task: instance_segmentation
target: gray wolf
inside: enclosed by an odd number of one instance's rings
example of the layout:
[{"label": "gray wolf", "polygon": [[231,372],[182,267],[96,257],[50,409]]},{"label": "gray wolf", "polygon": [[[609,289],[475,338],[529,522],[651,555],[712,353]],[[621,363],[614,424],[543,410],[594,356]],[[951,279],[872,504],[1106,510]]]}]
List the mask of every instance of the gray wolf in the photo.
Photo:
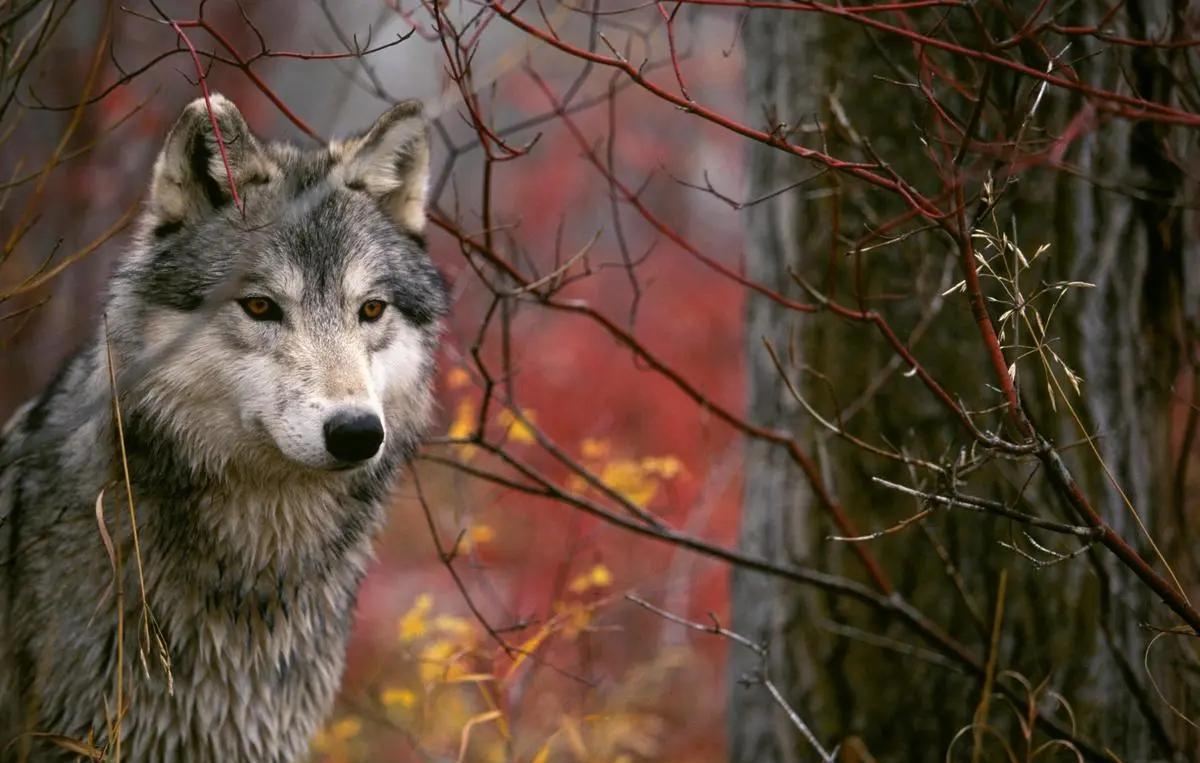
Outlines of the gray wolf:
[{"label": "gray wolf", "polygon": [[118,734],[124,761],[287,763],[300,760],[330,710],[341,678],[352,611],[390,485],[415,448],[431,407],[431,377],[447,292],[422,240],[429,157],[426,125],[418,102],[397,104],[362,135],[310,150],[257,139],[231,101],[217,96],[190,104],[172,128],[154,166],[148,200],[134,240],[111,278],[103,323],[40,397],[21,408],[0,432],[0,760],[77,760],[47,733],[82,741],[113,754]]}]

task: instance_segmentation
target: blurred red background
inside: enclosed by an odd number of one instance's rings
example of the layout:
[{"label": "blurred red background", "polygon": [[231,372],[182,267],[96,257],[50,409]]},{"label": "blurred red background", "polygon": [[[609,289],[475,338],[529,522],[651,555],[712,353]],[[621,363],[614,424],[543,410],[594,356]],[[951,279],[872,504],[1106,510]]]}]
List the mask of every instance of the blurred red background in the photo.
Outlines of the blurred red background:
[{"label": "blurred red background", "polygon": [[[476,618],[437,553],[410,479],[399,490],[375,565],[361,592],[339,713],[315,745],[319,760],[405,761],[465,753],[466,759],[548,759],[583,745],[590,760],[717,760],[722,759],[725,641],[682,629],[622,598],[632,591],[696,621],[728,616],[727,569],[720,563],[616,529],[556,503],[488,485],[436,464],[419,463],[419,475],[444,545],[460,540],[455,565],[484,620],[530,656],[507,656]],[[608,185],[559,122],[550,119],[511,138],[515,146],[542,135],[521,162],[495,165],[495,217],[513,250],[545,271],[586,246],[589,274],[561,292],[610,316],[717,403],[739,410],[743,394],[742,289],[704,268],[623,209],[618,235]],[[727,546],[736,542],[741,446],[731,432],[585,319],[529,307],[512,315],[512,392],[522,411],[562,448],[615,488],[672,525]],[[104,65],[98,89],[113,88],[86,111],[70,147],[92,146],[48,175],[37,199],[41,216],[21,251],[0,270],[5,282],[18,280],[51,251],[83,248],[142,195],[158,145],[181,106],[200,94],[189,59],[180,53],[136,71],[176,45],[170,27],[120,11],[112,18],[115,58]],[[696,121],[681,135],[672,109],[634,88],[572,116],[600,152],[613,140],[614,171],[630,186],[647,183],[643,201],[690,239],[738,267],[742,234],[735,210],[676,181],[699,183],[704,172],[731,198],[741,194],[742,148],[729,133]],[[37,391],[100,318],[104,278],[129,239],[128,228],[19,305],[41,305],[2,337],[0,416]],[[15,176],[50,152],[73,112],[39,107],[77,102],[104,11],[98,6],[75,13],[25,95],[32,107],[0,159],[4,172]],[[471,271],[456,241],[434,229],[431,254],[452,285],[454,303],[441,356],[435,436],[469,433],[482,393],[469,355],[490,296]],[[265,58],[253,70],[304,120],[326,137],[367,126],[388,103],[356,87],[354,63]],[[424,97],[461,147],[472,141],[433,43],[417,36],[367,59],[397,97]],[[741,62],[732,18],[696,26],[686,62],[692,91],[714,105],[740,110]],[[288,2],[248,4],[249,18],[274,50],[340,50],[337,35],[315,4],[296,12]],[[495,69],[486,101],[495,125],[511,124],[546,113],[549,103],[523,70],[525,52],[500,48],[475,67]],[[219,63],[206,73],[209,87],[234,99],[260,137],[309,142],[242,72]],[[459,156],[437,203],[470,231],[478,228],[479,151]],[[533,466],[565,484],[570,475],[496,405],[490,423]],[[336,10],[338,27],[377,42],[409,30],[401,16]],[[232,3],[210,3],[204,17],[249,55],[259,47],[255,31]],[[560,94],[576,76],[578,63],[539,51],[530,64]],[[610,81],[596,75],[585,84],[579,99],[605,95]],[[494,326],[484,341],[484,356],[497,363],[501,342]],[[181,2],[163,6],[175,18],[194,17],[195,5]],[[488,454],[450,447],[456,456],[486,463]],[[202,30],[191,30],[200,51],[215,49]],[[448,159],[446,145],[434,142],[435,166]],[[480,720],[463,749],[464,728],[473,716]],[[624,267],[619,235],[637,266]],[[2,210],[11,226],[19,203]]]}]

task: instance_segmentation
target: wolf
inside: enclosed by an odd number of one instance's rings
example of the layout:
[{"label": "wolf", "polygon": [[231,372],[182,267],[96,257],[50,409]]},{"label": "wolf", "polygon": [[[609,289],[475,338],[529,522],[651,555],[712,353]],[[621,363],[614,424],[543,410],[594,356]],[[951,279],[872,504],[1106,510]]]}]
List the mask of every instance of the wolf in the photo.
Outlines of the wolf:
[{"label": "wolf", "polygon": [[426,121],[418,101],[396,104],[362,134],[309,149],[258,139],[230,100],[214,95],[189,104],[170,131],[153,167],[147,200],[131,244],[110,279],[103,319],[89,340],[40,396],[19,409],[0,432],[0,760],[69,761],[91,748],[130,761],[187,761],[191,763],[290,763],[305,758],[310,739],[329,715],[341,678],[353,609],[392,484],[415,450],[431,409],[431,380],[448,293],[423,241],[430,154]]}]

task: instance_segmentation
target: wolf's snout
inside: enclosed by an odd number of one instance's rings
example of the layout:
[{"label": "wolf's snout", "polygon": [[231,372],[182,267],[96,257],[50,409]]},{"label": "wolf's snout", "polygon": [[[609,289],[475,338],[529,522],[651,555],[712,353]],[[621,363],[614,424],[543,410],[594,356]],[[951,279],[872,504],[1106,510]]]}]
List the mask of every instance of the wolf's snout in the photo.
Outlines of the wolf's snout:
[{"label": "wolf's snout", "polygon": [[372,413],[360,411],[337,412],[324,423],[324,435],[326,448],[330,454],[340,461],[347,462],[363,461],[372,457],[378,450],[384,438],[383,424],[378,416]]}]

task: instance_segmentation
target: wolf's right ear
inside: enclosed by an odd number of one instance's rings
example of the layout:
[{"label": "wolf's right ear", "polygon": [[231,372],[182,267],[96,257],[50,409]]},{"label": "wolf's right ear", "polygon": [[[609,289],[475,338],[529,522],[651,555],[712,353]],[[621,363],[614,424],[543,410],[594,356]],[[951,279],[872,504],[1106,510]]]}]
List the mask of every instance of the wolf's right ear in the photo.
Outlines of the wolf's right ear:
[{"label": "wolf's right ear", "polygon": [[[237,107],[222,95],[213,93],[209,98],[212,117],[203,98],[194,99],[183,111],[169,133],[154,166],[150,195],[150,205],[160,224],[180,223],[199,218],[232,201],[229,178],[231,174],[240,197],[244,198],[246,187],[269,180],[275,168],[252,133]],[[227,171],[212,125],[213,118],[218,125],[229,166]]]},{"label": "wolf's right ear", "polygon": [[379,200],[383,208],[399,227],[417,233],[423,231],[426,221],[425,203],[428,188],[430,158],[427,126],[420,100],[408,100],[394,106],[382,115],[366,133],[358,137],[330,143],[330,151],[340,169],[340,174],[347,187],[363,190]]}]

